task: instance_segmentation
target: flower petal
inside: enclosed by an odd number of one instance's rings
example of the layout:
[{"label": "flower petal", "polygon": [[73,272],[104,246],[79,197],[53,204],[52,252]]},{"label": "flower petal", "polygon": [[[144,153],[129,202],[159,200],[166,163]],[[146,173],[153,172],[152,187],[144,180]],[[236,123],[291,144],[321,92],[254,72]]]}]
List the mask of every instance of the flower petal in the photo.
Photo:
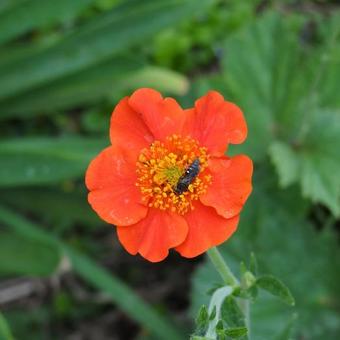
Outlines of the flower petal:
[{"label": "flower petal", "polygon": [[209,186],[206,193],[201,195],[200,199],[203,204],[214,207],[220,215],[226,218],[230,218],[239,214],[241,210],[252,190],[251,177],[252,177],[253,167],[251,159],[244,155],[239,155],[231,158],[213,158],[209,160],[208,168],[212,176],[212,182]]},{"label": "flower petal", "polygon": [[185,132],[199,141],[201,145],[207,147],[210,154],[214,156],[222,156],[226,150],[229,143],[234,144],[242,143],[246,139],[247,133],[247,126],[242,112],[239,107],[232,103],[224,100],[223,96],[215,91],[209,91],[206,95],[202,97],[195,102],[195,108],[190,110],[186,110],[187,120],[184,129]]},{"label": "flower petal", "polygon": [[167,136],[174,134],[181,134],[182,128],[184,124],[186,117],[183,110],[175,100],[171,98],[167,98],[163,99],[160,93],[152,89],[147,88],[143,88],[134,92],[129,99],[129,105],[137,112],[141,114],[146,124],[154,136],[156,140],[164,141]]},{"label": "flower petal", "polygon": [[237,228],[239,219],[239,215],[233,217],[229,219],[227,219],[217,214],[216,210],[210,207],[204,206],[201,202],[197,201],[194,205],[194,209],[186,214],[185,217],[189,227],[188,235],[184,242],[175,248],[182,256],[190,258],[200,255],[210,248],[221,244],[229,238]]},{"label": "flower petal", "polygon": [[150,131],[145,124],[140,114],[136,112],[129,106],[128,101],[128,97],[125,97],[118,103],[113,112],[111,117],[110,128],[110,140],[113,145],[125,145],[127,149],[129,149],[137,155],[139,155],[141,149],[148,147],[153,140],[153,137]]},{"label": "flower petal", "polygon": [[188,226],[184,218],[177,214],[156,209],[151,208],[148,212],[147,216],[142,220],[134,225],[126,227],[117,227],[118,238],[128,252],[134,255],[138,253],[151,262],[158,262],[167,257],[170,248],[172,248],[183,242],[188,232]]},{"label": "flower petal", "polygon": [[124,149],[116,146],[112,146],[103,150],[90,164],[87,170],[85,179],[87,188],[91,191],[88,196],[88,200],[92,207],[102,219],[109,223],[117,225],[129,225],[134,224],[146,216],[147,212],[147,207],[142,204],[142,197],[139,188],[135,186],[136,181],[135,162],[132,155]]}]

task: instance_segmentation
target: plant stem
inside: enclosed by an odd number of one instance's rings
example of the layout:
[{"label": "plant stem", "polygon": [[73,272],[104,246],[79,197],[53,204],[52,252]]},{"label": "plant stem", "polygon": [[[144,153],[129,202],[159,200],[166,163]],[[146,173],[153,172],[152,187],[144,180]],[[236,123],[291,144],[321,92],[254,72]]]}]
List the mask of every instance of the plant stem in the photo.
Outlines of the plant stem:
[{"label": "plant stem", "polygon": [[[216,246],[208,250],[207,253],[210,259],[218,273],[219,273],[225,284],[229,285],[233,288],[240,285],[240,283],[234,275],[220,253]],[[248,330],[248,334],[250,334],[250,325],[249,304],[249,300],[243,299],[238,299],[239,305],[245,317],[246,326]]]},{"label": "plant stem", "polygon": [[249,300],[247,299],[239,299],[239,306],[241,309],[244,315],[245,319],[245,326],[247,327],[248,331],[248,336],[250,339],[250,311]]},{"label": "plant stem", "polygon": [[240,284],[239,283],[237,279],[231,271],[229,267],[221,255],[217,247],[211,247],[207,252],[208,255],[215,268],[222,278],[225,284],[229,285],[233,287],[234,287]]}]

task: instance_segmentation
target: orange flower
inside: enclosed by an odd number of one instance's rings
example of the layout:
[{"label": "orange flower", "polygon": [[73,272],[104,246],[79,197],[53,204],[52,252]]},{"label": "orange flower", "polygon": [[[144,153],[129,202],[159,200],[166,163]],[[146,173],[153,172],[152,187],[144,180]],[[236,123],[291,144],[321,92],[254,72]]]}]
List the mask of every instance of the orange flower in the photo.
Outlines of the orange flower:
[{"label": "orange flower", "polygon": [[129,97],[123,98],[114,109],[111,120],[110,133],[111,145],[102,151],[90,164],[86,174],[86,184],[90,192],[88,198],[90,204],[100,217],[107,222],[117,226],[118,238],[128,252],[134,255],[138,253],[151,262],[161,261],[168,255],[169,249],[173,248],[183,256],[190,258],[201,254],[211,247],[222,243],[230,237],[237,227],[240,212],[251,191],[252,161],[245,155],[230,157],[224,155],[227,145],[242,143],[247,136],[247,127],[241,110],[234,104],[226,101],[218,92],[211,91],[196,101],[194,108],[183,110],[173,98],[164,98],[155,90],[144,88],[136,91]]}]

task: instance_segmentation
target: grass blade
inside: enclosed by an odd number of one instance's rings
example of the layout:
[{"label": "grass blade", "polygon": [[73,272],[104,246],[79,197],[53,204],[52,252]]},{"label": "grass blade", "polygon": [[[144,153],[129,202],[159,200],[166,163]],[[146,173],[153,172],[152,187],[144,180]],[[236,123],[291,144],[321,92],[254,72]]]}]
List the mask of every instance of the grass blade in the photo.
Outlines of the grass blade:
[{"label": "grass blade", "polygon": [[25,1],[19,1],[12,5],[5,7],[2,13],[0,11],[0,44],[3,44],[12,39],[30,30],[69,20],[75,16],[95,1],[93,0],[60,0],[56,1],[52,0],[27,0]]},{"label": "grass blade", "polygon": [[21,96],[10,99],[1,103],[0,108],[0,120],[13,117],[30,118],[37,114],[52,114],[57,112],[62,109],[67,109],[79,105],[90,104],[102,99],[109,98],[115,93],[140,87],[154,87],[161,91],[169,92],[181,95],[187,91],[188,87],[188,82],[185,77],[173,71],[157,67],[145,66],[135,60],[123,58],[116,58],[110,61],[94,67],[78,74],[66,77],[39,88],[27,92]]},{"label": "grass blade", "polygon": [[0,339],[7,340],[14,340],[14,339],[11,332],[10,328],[6,320],[1,312],[0,313]]},{"label": "grass blade", "polygon": [[59,247],[70,260],[75,271],[84,279],[96,288],[101,290],[110,296],[114,302],[132,318],[151,331],[160,339],[169,340],[185,338],[171,323],[160,315],[150,306],[143,301],[124,283],[115,277],[90,258],[62,242],[61,240],[19,215],[0,205],[0,222],[8,226],[12,230],[20,235],[51,244]]},{"label": "grass blade", "polygon": [[133,3],[130,7],[128,2],[121,8],[117,8],[107,13],[103,16],[97,16],[93,22],[88,23],[69,36],[54,45],[42,50],[38,49],[36,54],[32,54],[28,59],[16,60],[15,64],[7,64],[5,68],[0,66],[0,100],[12,97],[27,90],[80,71],[109,59],[113,56],[132,45],[144,41],[161,29],[174,24],[185,18],[203,10],[210,0],[202,0],[198,6],[196,0],[176,0],[158,1],[146,0]]},{"label": "grass blade", "polygon": [[51,275],[56,269],[60,261],[60,253],[58,248],[45,243],[8,232],[0,231],[0,276],[13,275],[23,275],[46,276]]},{"label": "grass blade", "polygon": [[90,160],[102,149],[110,143],[108,141],[101,139],[75,137],[49,138],[40,137],[40,138],[7,139],[0,142],[0,186],[6,187],[10,187],[22,185],[57,183],[63,180],[75,178],[84,175],[85,170],[88,165]]}]

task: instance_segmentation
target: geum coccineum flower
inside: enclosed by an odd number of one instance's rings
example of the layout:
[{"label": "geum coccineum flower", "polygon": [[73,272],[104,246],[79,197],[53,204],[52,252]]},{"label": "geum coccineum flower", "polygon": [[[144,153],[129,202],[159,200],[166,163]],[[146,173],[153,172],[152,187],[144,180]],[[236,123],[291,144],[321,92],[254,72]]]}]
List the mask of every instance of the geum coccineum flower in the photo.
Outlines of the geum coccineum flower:
[{"label": "geum coccineum flower", "polygon": [[155,262],[161,261],[168,255],[169,249],[173,248],[185,257],[191,258],[203,253],[211,247],[220,244],[229,238],[237,228],[240,212],[251,191],[252,162],[245,154],[227,158],[224,154],[229,143],[236,144],[244,142],[247,134],[247,126],[241,110],[234,104],[225,100],[218,92],[211,91],[196,101],[194,108],[183,110],[173,98],[164,98],[155,90],[144,88],[136,91],[129,97],[123,98],[113,110],[110,127],[111,145],[102,151],[90,164],[86,174],[86,184],[89,190],[88,200],[92,207],[103,220],[117,226],[118,238],[128,252],[134,255],[138,253],[150,261]]}]

